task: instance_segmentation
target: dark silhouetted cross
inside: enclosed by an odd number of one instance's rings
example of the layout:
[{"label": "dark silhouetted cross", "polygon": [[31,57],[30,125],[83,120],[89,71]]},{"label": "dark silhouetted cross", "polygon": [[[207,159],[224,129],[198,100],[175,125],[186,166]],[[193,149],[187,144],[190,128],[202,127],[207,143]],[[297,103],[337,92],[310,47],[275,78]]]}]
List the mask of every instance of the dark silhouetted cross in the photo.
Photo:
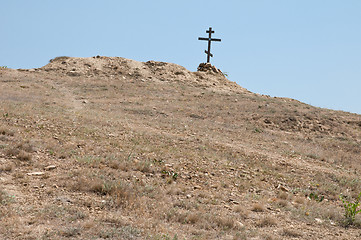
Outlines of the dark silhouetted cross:
[{"label": "dark silhouetted cross", "polygon": [[211,54],[211,41],[219,41],[220,43],[221,39],[212,38],[211,35],[211,34],[215,32],[211,30],[213,29],[210,26],[209,30],[206,31],[206,33],[209,33],[209,37],[207,38],[205,38],[199,37],[198,40],[204,40],[208,41],[208,52],[206,49],[205,52],[207,55],[207,63],[211,62],[210,61],[210,57],[213,57],[213,54]]}]

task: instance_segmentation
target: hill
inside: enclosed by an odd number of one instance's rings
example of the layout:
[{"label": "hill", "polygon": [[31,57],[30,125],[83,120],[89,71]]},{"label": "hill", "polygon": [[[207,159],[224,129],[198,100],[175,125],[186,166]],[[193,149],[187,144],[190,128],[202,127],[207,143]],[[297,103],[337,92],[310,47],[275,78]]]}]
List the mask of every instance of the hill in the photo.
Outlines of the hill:
[{"label": "hill", "polygon": [[57,57],[40,69],[0,69],[0,239],[298,239],[360,239],[361,220],[358,215],[353,225],[346,226],[340,193],[354,200],[361,191],[360,171],[361,167],[361,115],[318,108],[291,99],[270,97],[253,93],[228,80],[218,69],[206,66],[193,73],[176,64],[150,61],[144,63],[122,58],[97,56],[90,58]]}]

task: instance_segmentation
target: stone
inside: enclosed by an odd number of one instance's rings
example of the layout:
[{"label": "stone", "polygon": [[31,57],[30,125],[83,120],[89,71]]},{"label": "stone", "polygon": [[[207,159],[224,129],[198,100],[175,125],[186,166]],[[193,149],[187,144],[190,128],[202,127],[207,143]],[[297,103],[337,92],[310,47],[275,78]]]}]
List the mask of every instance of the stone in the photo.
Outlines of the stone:
[{"label": "stone", "polygon": [[288,191],[290,190],[285,187],[279,184],[277,187],[277,189],[279,189],[285,192],[290,192]]},{"label": "stone", "polygon": [[244,224],[239,221],[236,221],[236,225],[240,228],[243,228],[244,226]]},{"label": "stone", "polygon": [[28,176],[42,176],[46,173],[42,172],[33,172],[31,173],[27,173]]},{"label": "stone", "polygon": [[44,170],[49,171],[54,169],[57,167],[54,165],[50,165],[45,167],[44,166]]},{"label": "stone", "polygon": [[315,217],[315,221],[319,224],[322,224],[324,221],[322,219],[316,218]]},{"label": "stone", "polygon": [[222,73],[221,70],[217,69],[214,65],[213,67],[210,63],[203,63],[199,64],[199,65],[197,69],[197,71],[210,72],[218,73]]}]

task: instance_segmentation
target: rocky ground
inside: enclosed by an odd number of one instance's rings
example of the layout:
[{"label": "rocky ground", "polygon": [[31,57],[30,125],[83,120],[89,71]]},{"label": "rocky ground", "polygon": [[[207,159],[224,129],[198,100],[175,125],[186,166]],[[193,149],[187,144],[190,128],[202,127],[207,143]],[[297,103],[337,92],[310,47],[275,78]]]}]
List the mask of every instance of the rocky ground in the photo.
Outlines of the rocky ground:
[{"label": "rocky ground", "polygon": [[318,108],[291,99],[277,98],[255,94],[228,80],[218,68],[202,64],[195,73],[175,64],[154,61],[142,62],[127,59],[96,56],[89,58],[57,57],[41,69],[0,69],[0,239],[361,239],[361,220],[358,215],[352,224],[345,221],[344,208],[340,199],[340,193],[353,202],[361,191],[361,115]]}]

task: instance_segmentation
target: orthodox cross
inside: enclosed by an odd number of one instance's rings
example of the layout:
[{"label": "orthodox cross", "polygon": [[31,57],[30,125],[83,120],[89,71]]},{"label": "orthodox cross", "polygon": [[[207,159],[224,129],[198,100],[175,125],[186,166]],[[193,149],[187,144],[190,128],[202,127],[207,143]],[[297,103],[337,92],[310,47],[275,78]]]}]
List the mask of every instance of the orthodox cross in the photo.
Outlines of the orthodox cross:
[{"label": "orthodox cross", "polygon": [[198,40],[204,40],[208,41],[208,52],[206,49],[205,52],[207,55],[207,63],[211,62],[210,61],[210,57],[213,57],[213,53],[212,55],[210,51],[211,49],[211,41],[219,41],[220,43],[221,39],[212,38],[211,35],[211,34],[215,32],[211,30],[213,29],[210,26],[209,30],[206,31],[206,33],[209,33],[209,37],[207,38],[205,38],[199,37]]}]

